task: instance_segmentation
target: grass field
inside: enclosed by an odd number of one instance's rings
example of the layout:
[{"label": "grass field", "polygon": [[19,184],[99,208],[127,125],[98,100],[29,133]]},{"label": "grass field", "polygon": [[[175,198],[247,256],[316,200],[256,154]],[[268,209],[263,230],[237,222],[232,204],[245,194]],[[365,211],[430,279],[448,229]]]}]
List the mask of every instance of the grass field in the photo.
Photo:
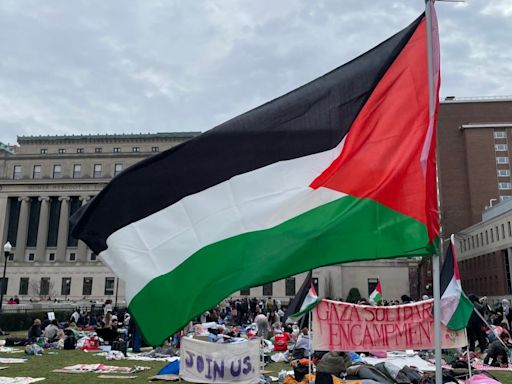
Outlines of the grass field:
[{"label": "grass field", "polygon": [[[7,364],[0,364],[0,366],[8,366],[8,368],[0,371],[0,376],[5,376],[12,377],[19,376],[42,377],[47,379],[42,383],[65,383],[69,384],[78,383],[106,383],[115,382],[118,380],[112,379],[99,378],[97,373],[86,373],[78,374],[60,373],[52,372],[53,370],[76,364],[85,364],[102,363],[106,365],[124,366],[133,367],[134,365],[151,367],[148,370],[131,374],[118,374],[115,376],[137,376],[137,378],[126,380],[131,383],[147,383],[149,377],[154,376],[163,367],[168,363],[164,362],[151,362],[126,360],[122,361],[107,361],[104,357],[84,352],[80,350],[49,350],[42,356],[28,356],[23,353],[8,354],[0,353],[0,357],[15,358],[28,358],[27,363]],[[282,363],[273,363],[266,366],[265,370],[270,371],[272,375],[276,376],[281,369],[289,369],[289,365]],[[501,382],[507,384],[512,384],[512,372],[494,372],[493,375]],[[56,352],[51,354],[47,352]]]}]

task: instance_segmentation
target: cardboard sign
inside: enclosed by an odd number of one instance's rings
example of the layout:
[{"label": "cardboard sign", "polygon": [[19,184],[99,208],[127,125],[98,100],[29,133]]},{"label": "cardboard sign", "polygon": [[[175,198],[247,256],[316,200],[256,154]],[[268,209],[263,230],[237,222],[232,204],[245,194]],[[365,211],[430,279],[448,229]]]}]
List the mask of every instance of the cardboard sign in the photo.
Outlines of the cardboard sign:
[{"label": "cardboard sign", "polygon": [[52,321],[55,320],[55,313],[53,312],[47,312],[48,320]]},{"label": "cardboard sign", "polygon": [[[313,312],[313,346],[315,350],[346,351],[389,351],[411,349],[434,349],[434,340],[433,299],[424,301],[396,306],[376,306],[358,305],[328,300],[322,300]],[[466,345],[465,331],[451,331],[441,324],[441,331],[442,347],[446,349],[462,347]]]},{"label": "cardboard sign", "polygon": [[259,351],[260,345],[260,341],[257,339],[239,343],[230,343],[226,344],[207,342],[194,339],[185,336],[181,341],[180,364],[180,376],[184,379],[190,382],[201,383],[230,383],[251,384],[259,382],[260,370],[259,362],[260,358]]}]

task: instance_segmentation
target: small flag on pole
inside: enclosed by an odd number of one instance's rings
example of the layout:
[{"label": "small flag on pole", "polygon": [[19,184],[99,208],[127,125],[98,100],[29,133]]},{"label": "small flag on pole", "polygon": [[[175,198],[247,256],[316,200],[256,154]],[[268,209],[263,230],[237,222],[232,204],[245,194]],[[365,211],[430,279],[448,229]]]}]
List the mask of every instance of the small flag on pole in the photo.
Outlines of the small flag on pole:
[{"label": "small flag on pole", "polygon": [[456,331],[466,328],[470,317],[473,311],[474,306],[465,294],[462,289],[455,251],[454,239],[454,235],[451,235],[450,244],[447,250],[444,263],[442,268],[440,277],[441,283],[441,322],[450,329]]},{"label": "small flag on pole", "polygon": [[320,301],[312,283],[311,286],[300,308],[299,312],[296,313],[289,316],[289,320],[294,322],[299,320],[306,314],[317,306]]},{"label": "small flag on pole", "polygon": [[371,294],[369,298],[369,300],[370,304],[375,305],[379,305],[382,301],[382,288],[380,280],[379,280],[374,290]]}]

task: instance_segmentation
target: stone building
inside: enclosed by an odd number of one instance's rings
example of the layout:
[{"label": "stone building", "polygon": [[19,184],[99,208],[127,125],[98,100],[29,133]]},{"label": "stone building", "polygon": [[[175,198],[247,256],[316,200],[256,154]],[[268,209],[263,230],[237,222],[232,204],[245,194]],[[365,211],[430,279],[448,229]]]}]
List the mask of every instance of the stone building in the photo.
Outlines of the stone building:
[{"label": "stone building", "polygon": [[196,136],[199,132],[122,135],[40,136],[18,136],[18,146],[0,146],[0,218],[0,232],[4,245],[8,240],[13,246],[12,254],[8,261],[5,293],[7,297],[18,295],[21,299],[36,298],[104,299],[119,294],[120,299],[125,295],[122,283],[116,293],[117,282],[112,272],[98,260],[97,256],[89,250],[85,244],[70,235],[69,218],[77,209],[100,191],[112,178],[134,163],[167,149]]}]

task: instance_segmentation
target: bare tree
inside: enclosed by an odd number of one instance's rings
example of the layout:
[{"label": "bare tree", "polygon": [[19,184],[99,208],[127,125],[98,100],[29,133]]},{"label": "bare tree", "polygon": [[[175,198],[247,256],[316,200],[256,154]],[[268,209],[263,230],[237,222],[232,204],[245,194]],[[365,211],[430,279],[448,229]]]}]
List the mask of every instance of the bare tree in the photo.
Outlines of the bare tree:
[{"label": "bare tree", "polygon": [[54,289],[54,284],[51,280],[39,281],[32,280],[29,285],[30,293],[32,297],[37,297],[41,300],[48,299],[57,295]]}]

